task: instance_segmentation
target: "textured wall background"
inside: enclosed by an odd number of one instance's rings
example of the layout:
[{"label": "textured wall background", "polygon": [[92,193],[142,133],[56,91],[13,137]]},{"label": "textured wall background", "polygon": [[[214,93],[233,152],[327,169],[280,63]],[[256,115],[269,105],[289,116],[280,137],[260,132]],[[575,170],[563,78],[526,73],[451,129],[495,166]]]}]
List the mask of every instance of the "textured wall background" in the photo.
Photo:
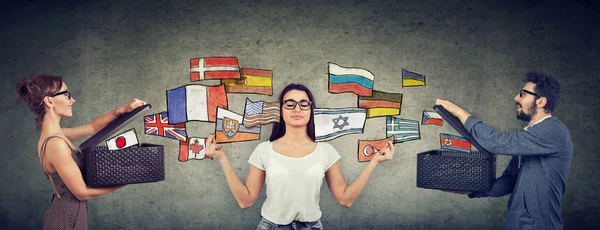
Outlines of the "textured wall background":
[{"label": "textured wall background", "polygon": [[[587,229],[599,227],[600,201],[595,193],[600,190],[597,93],[600,83],[598,62],[600,33],[598,27],[600,3],[593,0],[583,0],[566,3],[562,1],[297,1],[170,1],[161,3],[141,1],[32,1],[1,3],[0,56],[2,134],[0,144],[4,150],[0,156],[0,223],[3,229],[39,229],[52,192],[35,155],[38,137],[33,116],[24,103],[18,103],[14,85],[20,77],[37,73],[61,74],[77,100],[72,118],[63,120],[64,127],[83,124],[137,96],[153,105],[152,112],[166,111],[165,91],[188,83],[189,58],[212,56],[238,56],[241,66],[273,69],[275,96],[229,95],[230,109],[242,114],[245,96],[258,100],[274,100],[285,85],[292,82],[305,84],[315,93],[317,107],[353,107],[357,98],[349,94],[328,94],[327,89],[327,62],[366,68],[376,75],[375,90],[404,93],[401,118],[420,120],[422,110],[431,108],[436,98],[451,99],[499,131],[519,131],[525,124],[516,120],[513,98],[521,87],[524,74],[531,69],[554,74],[562,84],[562,98],[556,114],[571,131],[575,150],[563,206],[565,229]],[[327,229],[503,229],[508,197],[477,199],[415,187],[416,153],[439,148],[438,132],[455,133],[450,126],[421,126],[421,140],[397,144],[395,158],[376,169],[363,193],[349,210],[336,203],[326,184],[322,188],[321,199],[322,219]],[[170,139],[142,135],[143,123],[141,119],[125,128],[136,127],[141,141],[165,145],[167,179],[163,182],[128,186],[109,195],[89,201],[90,229],[253,229],[258,222],[265,189],[253,207],[241,211],[230,192],[219,164],[208,160],[182,163],[177,160],[178,143]],[[366,165],[356,161],[356,139],[383,138],[385,119],[368,119],[364,134],[344,136],[330,142],[342,154],[341,167],[348,183],[352,182]],[[249,166],[246,160],[259,141],[223,145],[238,175],[244,180]],[[420,88],[401,88],[401,68],[427,75],[427,86]],[[215,129],[211,123],[190,122],[187,129],[191,135],[206,136]],[[498,156],[497,173],[501,174],[509,158]],[[270,132],[270,125],[262,129],[262,140],[266,140]]]}]

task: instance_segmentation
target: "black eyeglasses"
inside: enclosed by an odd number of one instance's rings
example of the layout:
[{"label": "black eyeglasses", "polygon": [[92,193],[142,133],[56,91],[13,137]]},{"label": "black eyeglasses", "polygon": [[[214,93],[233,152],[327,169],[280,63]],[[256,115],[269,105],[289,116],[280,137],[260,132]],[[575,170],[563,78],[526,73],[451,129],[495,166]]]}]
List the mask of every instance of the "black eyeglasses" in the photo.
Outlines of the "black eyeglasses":
[{"label": "black eyeglasses", "polygon": [[537,94],[533,92],[523,89],[521,89],[521,91],[519,93],[519,97],[521,97],[521,99],[524,95],[524,93],[527,93],[537,97],[542,97]]},{"label": "black eyeglasses", "polygon": [[66,95],[69,101],[70,99],[71,101],[71,96],[69,90],[65,90],[65,91],[58,92],[52,95],[51,97],[54,97],[60,95],[66,94]]},{"label": "black eyeglasses", "polygon": [[310,110],[311,108],[312,102],[305,100],[296,101],[292,99],[288,99],[283,102],[284,104],[284,108],[288,110],[293,110],[295,109],[298,104],[300,108],[302,110]]}]

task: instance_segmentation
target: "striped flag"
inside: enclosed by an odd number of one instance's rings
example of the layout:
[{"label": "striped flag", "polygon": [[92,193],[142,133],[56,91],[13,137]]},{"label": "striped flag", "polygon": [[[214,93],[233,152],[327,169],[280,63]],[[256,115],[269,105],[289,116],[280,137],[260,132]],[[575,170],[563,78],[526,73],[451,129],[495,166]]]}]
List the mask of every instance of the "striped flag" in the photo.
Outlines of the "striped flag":
[{"label": "striped flag", "polygon": [[377,140],[360,140],[358,141],[359,145],[357,154],[358,156],[358,161],[361,162],[367,162],[371,160],[375,155],[375,153],[380,151],[388,146],[388,141],[393,142],[394,137],[389,137],[389,138]]},{"label": "striped flag", "polygon": [[187,138],[186,127],[186,123],[173,124],[169,124],[169,118],[166,111],[158,114],[149,115],[144,117],[144,127],[146,135],[152,135],[165,137],[182,141],[185,141]]},{"label": "striped flag", "polygon": [[408,141],[416,140],[420,139],[419,122],[415,120],[402,119],[394,117],[388,116],[386,119],[386,137],[394,137],[394,143],[400,143]]},{"label": "striped flag", "polygon": [[386,116],[400,115],[401,109],[402,99],[403,95],[399,93],[388,93],[377,91],[373,91],[372,96],[368,97],[359,96],[359,107],[367,109],[367,118]]},{"label": "striped flag", "polygon": [[216,115],[217,107],[228,108],[227,97],[224,86],[223,84],[216,86],[190,85],[184,86],[167,91],[167,106],[168,110],[169,124],[175,124],[190,121],[205,121],[216,122]]},{"label": "striped flag", "polygon": [[241,142],[242,141],[259,140],[261,130],[260,126],[256,126],[251,128],[247,128],[242,125],[243,117],[242,115],[233,112],[218,106],[217,113],[216,131],[215,134],[217,143]]},{"label": "striped flag", "polygon": [[240,77],[238,60],[237,57],[206,57],[202,58],[194,58],[190,59],[190,81],[208,80],[215,79],[239,79]]},{"label": "striped flag", "polygon": [[343,108],[339,109],[314,109],[314,117],[316,141],[328,141],[347,134],[363,133],[366,116],[366,109],[358,108]]},{"label": "striped flag", "polygon": [[108,148],[108,150],[118,150],[127,148],[133,146],[138,145],[138,139],[136,134],[135,129],[131,129],[118,135],[106,141],[106,144]]},{"label": "striped flag", "polygon": [[262,101],[252,102],[250,99],[246,98],[246,102],[243,121],[243,126],[248,128],[253,127],[259,125],[266,125],[272,123],[279,123],[280,115],[280,104],[277,102],[266,102]]},{"label": "striped flag", "polygon": [[423,125],[430,124],[441,126],[443,125],[443,119],[437,112],[431,111],[423,111],[422,123]]},{"label": "striped flag", "polygon": [[225,86],[227,93],[247,93],[268,95],[272,95],[273,91],[273,74],[271,70],[256,69],[248,68],[241,68],[240,71],[241,76],[240,79],[225,79],[221,80]]},{"label": "striped flag", "polygon": [[206,158],[212,159],[211,157],[204,155],[206,154],[205,149],[206,148],[205,144],[206,138],[191,137],[186,141],[180,141],[179,151],[179,155],[178,160],[182,162],[188,161],[190,159],[195,159],[200,160]]},{"label": "striped flag", "polygon": [[466,152],[470,152],[471,150],[471,144],[469,140],[468,139],[461,136],[453,135],[444,133],[440,133],[440,144],[442,149],[454,150]]},{"label": "striped flag", "polygon": [[402,81],[403,87],[409,87],[424,86],[426,85],[425,76],[425,75],[420,74],[402,69]]},{"label": "striped flag", "polygon": [[374,75],[369,71],[365,69],[359,68],[353,68],[343,67],[338,65],[334,63],[328,63],[329,75],[329,93],[338,93],[351,92],[361,96],[371,96],[373,88],[374,82]]}]

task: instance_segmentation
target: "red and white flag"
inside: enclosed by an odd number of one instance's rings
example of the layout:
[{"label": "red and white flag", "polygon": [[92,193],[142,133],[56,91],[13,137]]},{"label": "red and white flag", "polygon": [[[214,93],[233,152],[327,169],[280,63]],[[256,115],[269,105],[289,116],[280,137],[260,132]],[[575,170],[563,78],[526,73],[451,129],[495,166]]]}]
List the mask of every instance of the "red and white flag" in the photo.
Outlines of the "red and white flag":
[{"label": "red and white flag", "polygon": [[190,81],[208,80],[215,79],[240,79],[241,75],[240,74],[239,65],[237,57],[205,57],[203,58],[194,58],[190,59]]},{"label": "red and white flag", "polygon": [[106,144],[109,150],[118,150],[127,148],[138,144],[139,143],[137,137],[135,130],[136,129],[131,129],[114,137],[106,141]]},{"label": "red and white flag", "polygon": [[179,155],[178,159],[182,162],[185,162],[191,159],[196,159],[200,160],[201,159],[208,158],[213,159],[210,157],[206,156],[205,145],[206,138],[190,137],[185,141],[180,141]]}]

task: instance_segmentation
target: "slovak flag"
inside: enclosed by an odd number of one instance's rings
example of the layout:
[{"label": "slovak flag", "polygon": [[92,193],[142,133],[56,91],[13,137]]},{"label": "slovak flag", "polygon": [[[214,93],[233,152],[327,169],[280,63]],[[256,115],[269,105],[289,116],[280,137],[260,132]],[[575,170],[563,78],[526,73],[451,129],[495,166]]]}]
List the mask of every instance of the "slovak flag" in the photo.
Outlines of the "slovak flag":
[{"label": "slovak flag", "polygon": [[367,110],[362,108],[351,108],[329,109],[318,109],[314,109],[314,120],[316,141],[328,141],[344,135],[351,134],[363,133],[366,117]]},{"label": "slovak flag", "polygon": [[237,57],[205,57],[203,58],[194,58],[190,59],[190,81],[208,80],[215,79],[238,79],[241,77],[240,74],[238,61]]},{"label": "slovak flag", "polygon": [[470,152],[471,148],[471,144],[469,140],[468,139],[461,136],[453,135],[444,133],[440,133],[440,144],[442,149],[454,150],[466,152]]},{"label": "slovak flag", "polygon": [[423,125],[430,124],[441,126],[443,125],[443,119],[437,112],[431,111],[423,111],[422,122]]},{"label": "slovak flag", "polygon": [[186,123],[173,124],[169,124],[169,118],[166,111],[158,114],[149,115],[144,117],[144,126],[146,135],[152,135],[165,137],[182,141],[185,141],[187,138],[186,127]]},{"label": "slovak flag", "polygon": [[106,144],[108,148],[108,150],[118,150],[127,148],[133,146],[138,145],[138,141],[135,129],[131,129],[114,137],[106,141]]},{"label": "slovak flag", "polygon": [[186,162],[190,159],[195,159],[200,160],[206,158],[212,159],[212,157],[206,156],[205,148],[206,148],[205,144],[206,138],[191,137],[186,141],[180,141],[179,154],[178,160],[182,162]]},{"label": "slovak flag", "polygon": [[374,83],[374,74],[369,71],[365,69],[359,68],[349,68],[340,66],[334,63],[328,63],[329,75],[329,93],[338,93],[351,92],[356,94],[360,96],[372,96],[373,87]]},{"label": "slovak flag", "polygon": [[193,85],[188,85],[180,87],[167,91],[167,111],[169,119],[169,124],[176,124],[191,121],[203,121],[216,122],[216,117],[217,107],[228,108],[227,96],[224,85],[222,84],[215,86]]}]

